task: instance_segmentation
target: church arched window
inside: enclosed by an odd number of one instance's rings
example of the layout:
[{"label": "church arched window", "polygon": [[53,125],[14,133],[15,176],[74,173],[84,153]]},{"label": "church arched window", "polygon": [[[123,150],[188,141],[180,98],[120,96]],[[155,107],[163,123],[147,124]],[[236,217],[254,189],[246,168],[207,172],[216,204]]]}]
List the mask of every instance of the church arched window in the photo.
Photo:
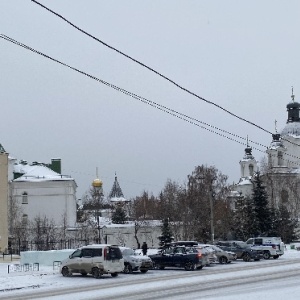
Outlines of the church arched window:
[{"label": "church arched window", "polygon": [[23,214],[22,219],[22,224],[23,226],[27,225],[28,221],[28,215],[27,214]]}]

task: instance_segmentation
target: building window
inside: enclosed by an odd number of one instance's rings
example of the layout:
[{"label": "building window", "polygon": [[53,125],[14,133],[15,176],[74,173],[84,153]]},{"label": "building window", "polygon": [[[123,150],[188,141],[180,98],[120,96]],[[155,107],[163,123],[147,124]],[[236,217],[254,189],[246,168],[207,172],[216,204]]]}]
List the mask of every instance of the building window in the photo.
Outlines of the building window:
[{"label": "building window", "polygon": [[22,204],[28,204],[28,195],[25,191],[22,195]]},{"label": "building window", "polygon": [[28,222],[28,215],[27,214],[23,214],[22,219],[22,226],[26,226]]},{"label": "building window", "polygon": [[283,166],[283,154],[280,150],[278,153],[278,166]]},{"label": "building window", "polygon": [[250,176],[253,176],[254,170],[254,168],[252,164],[250,164],[249,167],[249,172]]}]

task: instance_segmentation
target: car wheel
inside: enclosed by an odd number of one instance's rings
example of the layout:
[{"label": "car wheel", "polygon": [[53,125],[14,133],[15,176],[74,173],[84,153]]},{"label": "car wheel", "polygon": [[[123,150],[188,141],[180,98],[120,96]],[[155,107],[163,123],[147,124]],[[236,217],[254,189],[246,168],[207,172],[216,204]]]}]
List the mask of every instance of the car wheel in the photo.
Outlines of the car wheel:
[{"label": "car wheel", "polygon": [[249,253],[245,253],[243,256],[243,260],[246,262],[250,262],[251,261],[251,257]]},{"label": "car wheel", "polygon": [[117,277],[118,275],[118,273],[111,273],[112,278],[113,277]]},{"label": "car wheel", "polygon": [[203,268],[202,264],[201,266],[198,266],[197,269],[198,270],[204,269]]},{"label": "car wheel", "polygon": [[219,259],[219,263],[222,264],[226,264],[228,261],[227,257],[223,256],[222,255]]},{"label": "car wheel", "polygon": [[270,259],[271,256],[269,251],[267,251],[263,253],[263,258],[266,259]]},{"label": "car wheel", "polygon": [[149,270],[148,269],[145,269],[141,270],[141,273],[145,273]]},{"label": "car wheel", "polygon": [[195,270],[196,266],[193,262],[186,262],[184,267],[186,271],[191,271]]},{"label": "car wheel", "polygon": [[86,275],[87,277],[87,273],[86,272],[82,272],[81,275],[85,277]]},{"label": "car wheel", "polygon": [[94,278],[99,279],[102,275],[103,274],[101,270],[98,268],[93,268],[92,270],[92,274]]},{"label": "car wheel", "polygon": [[279,255],[274,255],[273,257],[274,259],[278,259],[279,257]]},{"label": "car wheel", "polygon": [[68,277],[71,276],[71,272],[69,271],[68,267],[64,266],[66,267],[63,267],[61,272],[64,277]]},{"label": "car wheel", "polygon": [[126,274],[129,274],[133,272],[132,268],[130,264],[126,264],[124,268],[124,271],[122,271]]}]

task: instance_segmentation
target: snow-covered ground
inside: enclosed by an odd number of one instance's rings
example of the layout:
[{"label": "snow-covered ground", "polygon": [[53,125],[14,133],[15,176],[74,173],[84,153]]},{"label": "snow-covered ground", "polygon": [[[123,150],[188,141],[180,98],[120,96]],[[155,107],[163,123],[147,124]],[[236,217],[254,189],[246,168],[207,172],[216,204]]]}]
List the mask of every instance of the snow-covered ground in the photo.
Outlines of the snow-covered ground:
[{"label": "snow-covered ground", "polygon": [[[115,296],[125,294],[136,285],[136,291],[138,291],[140,285],[143,289],[147,288],[155,290],[159,288],[162,289],[164,285],[177,287],[181,284],[191,285],[192,283],[199,285],[210,282],[216,286],[221,279],[224,283],[224,275],[230,281],[239,280],[248,276],[259,275],[263,275],[269,267],[269,273],[265,275],[267,277],[270,272],[279,276],[290,273],[295,272],[295,268],[300,270],[300,251],[293,250],[288,247],[284,255],[277,260],[265,260],[258,262],[253,262],[247,263],[239,261],[226,265],[217,264],[199,271],[189,272],[181,270],[151,270],[145,274],[138,273],[129,275],[121,274],[115,279],[106,274],[104,280],[98,280],[89,276],[84,278],[80,276],[75,276],[68,278],[63,277],[59,272],[58,267],[40,265],[38,271],[36,268],[27,270],[16,270],[16,264],[20,263],[15,258],[11,263],[9,255],[3,260],[0,256],[0,299],[24,299],[26,293],[36,293],[43,290],[53,292],[66,288],[70,288],[70,294],[64,295],[50,295],[36,299],[98,299],[100,290],[84,291],[77,290],[81,285],[85,288],[97,284],[101,290],[101,297]],[[299,278],[300,274],[295,273],[294,277],[286,278],[282,276],[282,280],[278,281],[271,281],[249,282],[249,284],[240,288],[234,286],[235,292],[232,287],[225,286],[221,294],[212,289],[193,296],[184,296],[185,299],[203,299],[239,300],[252,299],[255,297],[266,300],[271,299],[287,299],[292,300],[300,299],[300,291]],[[113,286],[110,291],[103,288],[108,284],[113,284],[118,282],[118,286]],[[253,266],[253,268],[245,270],[245,266]],[[77,289],[76,294],[72,293],[72,289]],[[182,299],[183,295],[179,295],[177,299]],[[292,263],[288,264],[281,264],[286,261]],[[156,276],[160,278],[155,282]],[[167,294],[163,298],[168,299]],[[224,270],[229,271],[224,274]]]}]

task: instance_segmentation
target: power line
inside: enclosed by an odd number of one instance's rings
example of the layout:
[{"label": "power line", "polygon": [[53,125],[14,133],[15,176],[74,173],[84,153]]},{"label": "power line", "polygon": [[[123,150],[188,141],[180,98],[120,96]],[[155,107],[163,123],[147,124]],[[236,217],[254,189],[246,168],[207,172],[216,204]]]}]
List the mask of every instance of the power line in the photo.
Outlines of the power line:
[{"label": "power line", "polygon": [[272,134],[271,132],[258,125],[235,114],[219,105],[200,96],[184,87],[177,83],[173,80],[152,68],[136,59],[113,47],[89,33],[74,24],[61,15],[42,4],[35,0],[30,0],[58,17],[79,31],[90,37],[100,43],[112,50],[113,50],[125,57],[131,60],[161,77],[174,85],[184,91],[197,98],[222,110],[231,115],[260,129],[270,134]]},{"label": "power line", "polygon": [[[41,52],[30,47],[7,36],[3,34],[0,34],[0,37],[5,40],[24,48],[51,60],[68,68],[84,75],[101,83],[122,93],[133,98],[151,106],[169,114],[201,128],[241,144],[246,145],[246,144],[235,139],[227,136],[221,133],[219,133],[213,130],[214,129],[221,131],[224,133],[234,136],[234,137],[246,140],[246,138],[243,138],[237,135],[210,125],[194,118],[192,118],[175,110],[169,108],[147,99],[124,89],[98,78],[78,69],[60,61]],[[267,147],[261,144],[251,141],[260,146],[267,148]],[[208,127],[214,128],[212,129],[207,128],[202,125],[210,126]]]},{"label": "power line", "polygon": [[[188,116],[177,111],[164,106],[133,93],[103,80],[96,77],[78,69],[60,61],[28,46],[9,37],[3,34],[0,34],[0,38],[2,38],[5,40],[21,47],[51,60],[68,68],[84,75],[105,85],[133,98],[162,111],[189,123],[196,126],[225,138],[243,145],[248,145],[245,143],[237,140],[237,139],[226,136],[224,133],[234,136],[234,137],[246,140],[246,139],[230,132],[223,130],[196,119]],[[249,140],[250,141],[262,147],[267,148],[268,147],[259,143]],[[286,153],[284,153],[285,155],[300,159],[299,157]],[[255,147],[251,147],[260,152],[266,153],[264,151]],[[211,127],[212,129],[206,128],[204,125]],[[221,131],[222,133],[216,132],[214,129]]]},{"label": "power line", "polygon": [[[183,87],[177,83],[175,81],[164,75],[152,68],[128,55],[114,47],[108,44],[79,27],[61,15],[42,4],[35,0],[30,0],[58,17],[73,27],[77,30],[81,32],[107,47],[112,50],[129,59],[142,66],[166,80],[173,84],[177,87],[190,94],[201,100],[206,102],[209,104],[213,105],[222,110],[235,117],[256,127],[270,134],[272,134],[271,132],[258,125],[239,116],[231,112],[217,104],[202,97],[193,92],[192,92],[186,88]],[[299,145],[293,142],[283,138],[281,139],[283,140],[294,145],[299,146]]]}]

